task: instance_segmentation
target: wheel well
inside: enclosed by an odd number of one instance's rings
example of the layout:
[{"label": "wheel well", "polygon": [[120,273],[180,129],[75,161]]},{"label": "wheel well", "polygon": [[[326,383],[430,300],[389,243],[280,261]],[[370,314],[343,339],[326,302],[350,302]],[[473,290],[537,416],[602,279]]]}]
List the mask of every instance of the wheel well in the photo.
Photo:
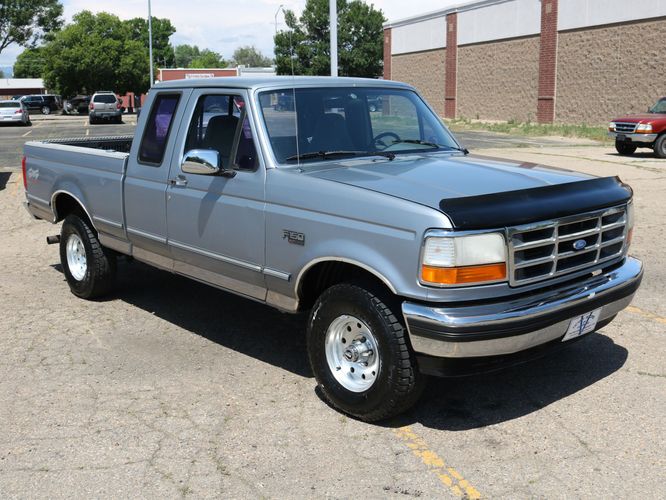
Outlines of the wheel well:
[{"label": "wheel well", "polygon": [[338,283],[351,283],[360,285],[369,290],[388,298],[394,295],[386,284],[378,276],[359,266],[349,263],[337,261],[324,261],[316,264],[307,270],[300,283],[298,292],[299,298],[299,310],[309,310],[324,290]]},{"label": "wheel well", "polygon": [[66,193],[59,193],[54,200],[53,206],[56,217],[55,222],[60,222],[66,217],[71,214],[75,214],[86,220],[89,223],[90,227],[93,227],[92,223],[85,210],[78,200],[72,196]]}]

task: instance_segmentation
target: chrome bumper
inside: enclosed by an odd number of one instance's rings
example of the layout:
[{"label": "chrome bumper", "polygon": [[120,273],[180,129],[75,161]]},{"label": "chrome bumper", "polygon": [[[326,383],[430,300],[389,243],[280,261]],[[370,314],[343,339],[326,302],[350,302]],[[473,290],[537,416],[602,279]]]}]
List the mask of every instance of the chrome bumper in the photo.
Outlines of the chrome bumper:
[{"label": "chrome bumper", "polygon": [[443,307],[404,302],[402,308],[412,346],[417,353],[441,358],[462,358],[496,356],[520,352],[563,337],[572,318],[601,307],[598,323],[610,318],[629,305],[641,281],[643,272],[641,261],[628,256],[620,266],[577,283],[564,285],[540,294],[529,294],[513,300],[464,306]]},{"label": "chrome bumper", "polygon": [[622,142],[641,143],[645,143],[650,144],[654,142],[659,134],[648,134],[626,133],[608,132],[608,136],[613,139],[618,140],[618,135],[623,137]]}]

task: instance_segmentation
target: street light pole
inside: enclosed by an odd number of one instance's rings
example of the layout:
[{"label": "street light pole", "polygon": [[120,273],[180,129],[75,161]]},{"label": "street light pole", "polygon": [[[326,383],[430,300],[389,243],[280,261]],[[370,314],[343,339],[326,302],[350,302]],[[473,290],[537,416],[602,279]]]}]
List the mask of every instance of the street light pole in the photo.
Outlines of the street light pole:
[{"label": "street light pole", "polygon": [[277,17],[281,9],[283,9],[284,5],[282,3],[278,8],[275,13],[275,33],[277,36],[277,26],[278,22],[277,21]]},{"label": "street light pole", "polygon": [[149,55],[150,77],[150,87],[152,88],[154,82],[153,65],[153,59],[152,36],[152,23],[151,4],[151,0],[148,0],[148,22],[149,44]]},{"label": "street light pole", "polygon": [[338,53],[337,30],[337,4],[336,0],[329,0],[330,28],[330,68],[331,76],[336,77],[338,76]]}]

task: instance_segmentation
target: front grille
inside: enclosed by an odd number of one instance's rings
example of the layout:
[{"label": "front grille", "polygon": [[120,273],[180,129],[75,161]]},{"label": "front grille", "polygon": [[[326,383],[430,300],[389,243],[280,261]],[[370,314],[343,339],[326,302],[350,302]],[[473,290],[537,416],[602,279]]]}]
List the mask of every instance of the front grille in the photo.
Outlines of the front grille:
[{"label": "front grille", "polygon": [[584,269],[621,256],[624,250],[627,220],[626,206],[622,206],[554,220],[508,228],[510,285],[517,286],[540,281]]},{"label": "front grille", "polygon": [[615,131],[619,133],[632,133],[634,132],[637,125],[637,123],[616,122],[615,127]]}]

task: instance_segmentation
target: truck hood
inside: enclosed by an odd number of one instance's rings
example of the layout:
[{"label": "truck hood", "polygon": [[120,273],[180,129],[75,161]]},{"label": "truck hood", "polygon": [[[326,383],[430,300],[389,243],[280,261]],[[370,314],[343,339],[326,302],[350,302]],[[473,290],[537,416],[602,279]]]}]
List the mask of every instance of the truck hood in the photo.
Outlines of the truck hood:
[{"label": "truck hood", "polygon": [[[466,156],[448,153],[432,154],[399,155],[392,161],[374,158],[353,159],[300,167],[304,175],[358,187],[419,203],[447,214],[457,228],[480,228],[485,226],[510,225],[557,216],[563,216],[563,212],[579,213],[601,204],[609,206],[621,199],[626,201],[632,194],[628,189],[616,190],[608,200],[610,184],[621,185],[615,178],[606,187],[594,182],[602,179],[558,168],[473,155]],[[581,199],[575,201],[565,194],[574,184],[584,186]],[[482,205],[486,207],[478,215],[470,216],[469,207]],[[504,212],[509,220],[502,214],[493,214],[490,205],[500,203],[494,210]],[[601,197],[594,189],[603,191]]]},{"label": "truck hood", "polygon": [[666,114],[662,113],[642,113],[638,114],[627,115],[611,120],[614,122],[639,123],[643,122],[666,121]]}]

